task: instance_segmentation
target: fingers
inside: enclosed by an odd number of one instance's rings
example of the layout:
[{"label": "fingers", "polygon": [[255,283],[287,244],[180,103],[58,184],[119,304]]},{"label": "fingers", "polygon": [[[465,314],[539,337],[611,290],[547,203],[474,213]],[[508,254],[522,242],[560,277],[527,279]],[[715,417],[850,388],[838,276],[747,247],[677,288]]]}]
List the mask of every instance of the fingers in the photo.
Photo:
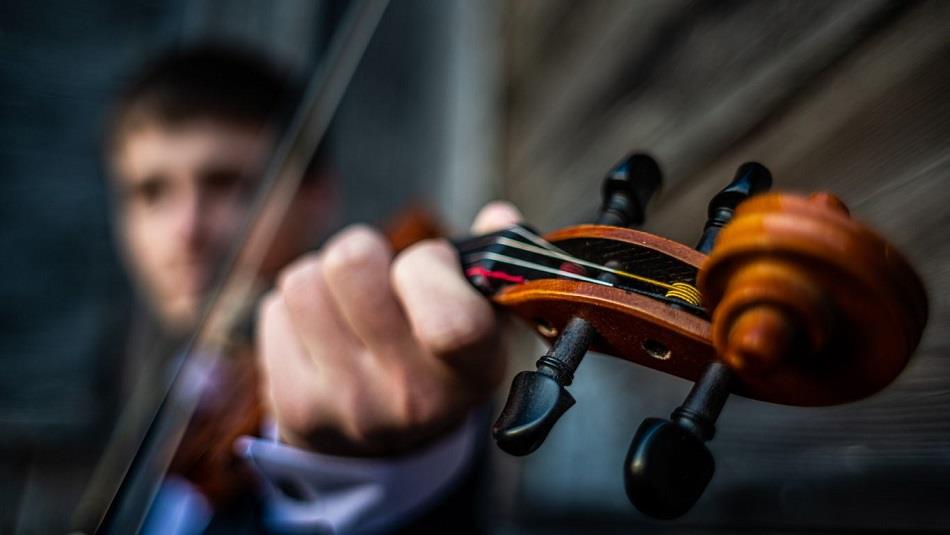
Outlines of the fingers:
[{"label": "fingers", "polygon": [[398,257],[394,264],[392,272],[392,285],[403,305],[414,335],[424,347],[439,357],[449,357],[463,349],[477,345],[482,340],[492,335],[495,328],[495,318],[489,302],[476,291],[462,275],[457,255],[445,240],[427,240],[411,247]]},{"label": "fingers", "polygon": [[[393,253],[381,235],[365,227],[352,227],[333,238],[318,255],[309,255],[289,266],[281,275],[277,288],[261,306],[258,348],[272,405],[283,437],[291,443],[329,451],[339,445],[339,451],[386,451],[395,444],[412,444],[455,421],[467,408],[487,397],[502,378],[505,360],[492,306],[464,279],[455,250],[445,240],[429,240],[409,248],[393,261]],[[480,212],[472,229],[480,234],[509,226],[521,220],[519,212],[507,203],[491,203]]]},{"label": "fingers", "polygon": [[308,429],[312,422],[330,418],[322,410],[329,408],[324,404],[311,402],[312,398],[304,393],[320,391],[326,383],[321,380],[322,371],[311,362],[292,324],[291,315],[280,293],[272,292],[263,301],[260,308],[257,348],[263,374],[264,394],[280,426],[286,429]]},{"label": "fingers", "polygon": [[[485,390],[494,386],[502,375],[505,365],[503,350],[497,330],[496,317],[489,301],[479,294],[463,276],[456,251],[445,240],[429,240],[410,247],[395,260],[392,271],[392,286],[401,302],[414,336],[423,347],[440,361],[454,368],[469,386]],[[521,220],[521,213],[507,202],[495,202],[487,205],[479,212],[473,225],[473,233],[482,234],[511,226]]]},{"label": "fingers", "polygon": [[323,253],[323,273],[337,309],[347,325],[371,352],[380,357],[397,356],[402,359],[411,358],[417,347],[412,338],[408,321],[392,289],[389,276],[393,254],[390,247],[382,235],[366,226],[355,226],[343,231],[328,243]]},{"label": "fingers", "polygon": [[504,201],[494,201],[484,206],[476,216],[472,226],[472,232],[475,234],[483,234],[493,232],[513,225],[521,221],[523,217],[519,210],[509,203]]},{"label": "fingers", "polygon": [[[474,370],[481,374],[493,375],[498,369],[493,364],[492,354],[500,352],[494,312],[489,302],[474,289],[461,272],[457,254],[445,240],[428,240],[409,248],[395,260],[392,271],[392,285],[403,306],[414,335],[423,347],[448,364]],[[512,204],[497,200],[482,208],[476,218],[472,228],[475,234],[486,233],[510,226],[521,220],[521,214]]]},{"label": "fingers", "polygon": [[324,276],[324,262],[321,256],[311,253],[294,262],[282,272],[277,284],[282,304],[286,308],[286,312],[282,317],[292,325],[313,364],[327,364],[331,362],[340,365],[349,365],[344,356],[357,350],[363,345],[343,320],[330,292],[329,285]]}]

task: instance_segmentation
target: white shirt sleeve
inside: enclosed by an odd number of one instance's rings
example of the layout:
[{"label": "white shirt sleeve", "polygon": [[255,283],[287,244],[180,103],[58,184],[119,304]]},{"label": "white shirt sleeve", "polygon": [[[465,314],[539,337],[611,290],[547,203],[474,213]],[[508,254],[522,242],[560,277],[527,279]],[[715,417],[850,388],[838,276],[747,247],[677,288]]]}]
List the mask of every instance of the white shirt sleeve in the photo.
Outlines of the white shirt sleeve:
[{"label": "white shirt sleeve", "polygon": [[423,449],[401,457],[385,458],[355,458],[326,455],[303,450],[278,442],[275,437],[265,438],[242,437],[237,444],[239,454],[251,464],[263,480],[267,500],[265,523],[269,528],[284,532],[343,534],[381,531],[392,526],[432,505],[448,492],[466,471],[475,454],[480,435],[481,411],[473,411],[461,426]]}]

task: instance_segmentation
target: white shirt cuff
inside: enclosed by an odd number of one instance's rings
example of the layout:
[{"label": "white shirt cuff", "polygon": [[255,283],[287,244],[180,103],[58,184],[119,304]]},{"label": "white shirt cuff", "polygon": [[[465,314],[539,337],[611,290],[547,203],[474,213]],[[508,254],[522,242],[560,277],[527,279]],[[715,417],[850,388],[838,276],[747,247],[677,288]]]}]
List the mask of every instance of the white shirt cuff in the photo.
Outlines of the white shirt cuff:
[{"label": "white shirt cuff", "polygon": [[481,411],[473,411],[461,426],[418,452],[394,458],[360,458],[333,456],[303,450],[269,439],[242,437],[238,443],[238,451],[263,478],[267,502],[265,521],[269,528],[291,533],[297,532],[339,534],[373,532],[392,527],[438,501],[465,472],[475,453],[480,434]]}]

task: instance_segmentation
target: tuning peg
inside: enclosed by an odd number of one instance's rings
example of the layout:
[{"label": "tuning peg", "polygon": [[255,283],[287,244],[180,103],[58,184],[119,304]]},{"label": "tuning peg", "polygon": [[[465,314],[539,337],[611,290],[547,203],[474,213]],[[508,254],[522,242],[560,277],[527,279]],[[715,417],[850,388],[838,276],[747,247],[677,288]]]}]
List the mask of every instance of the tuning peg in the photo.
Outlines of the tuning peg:
[{"label": "tuning peg", "polygon": [[501,449],[509,454],[523,456],[535,451],[543,442],[559,418],[576,402],[565,387],[572,383],[574,373],[596,334],[593,328],[584,319],[573,317],[545,355],[536,362],[537,370],[518,373],[513,381],[506,404],[492,430],[493,436]]},{"label": "tuning peg", "polygon": [[656,161],[646,154],[634,153],[615,165],[605,178],[602,186],[603,202],[597,224],[617,226],[636,226],[644,223],[646,206],[653,195],[660,187],[662,180],[662,174]]},{"label": "tuning peg", "polygon": [[508,400],[493,428],[493,434],[499,447],[507,453],[518,456],[526,455],[536,450],[542,443],[556,422],[576,401],[561,383],[546,373],[544,365],[539,365],[539,371],[526,371],[518,373],[513,382]]},{"label": "tuning peg", "polygon": [[713,197],[708,206],[708,218],[701,238],[695,249],[707,255],[712,248],[721,228],[731,220],[737,205],[750,196],[767,191],[772,187],[772,175],[765,166],[756,162],[746,162],[739,167],[733,180],[722,190]]},{"label": "tuning peg", "polygon": [[[715,468],[714,460],[705,443],[712,439],[715,433],[715,423],[728,397],[733,374],[730,369],[717,360],[710,364],[693,387],[682,405],[673,411],[670,420],[650,418],[643,422],[632,440],[624,468],[626,492],[631,502],[643,513],[656,518],[671,519],[685,514],[697,501],[713,476]],[[711,200],[708,209],[708,219],[696,250],[707,254],[712,248],[721,228],[731,220],[738,204],[752,195],[766,191],[771,187],[772,177],[765,167],[755,162],[748,162],[739,167],[733,180]]]},{"label": "tuning peg", "polygon": [[625,463],[625,487],[629,499],[643,514],[660,519],[672,519],[684,515],[700,497],[713,476],[715,469],[714,458],[704,443],[714,438],[715,422],[728,397],[731,371],[721,363],[715,362],[708,367],[700,380],[695,383],[683,404],[673,411],[670,420],[649,417],[640,426],[632,441]]},{"label": "tuning peg", "polygon": [[[521,372],[514,378],[506,404],[494,425],[492,432],[498,446],[509,454],[523,456],[535,451],[543,442],[557,421],[576,402],[566,388],[572,383],[575,371],[596,335],[594,328],[582,318],[572,317],[546,354],[536,362],[537,371]],[[646,204],[663,180],[658,164],[646,154],[635,153],[622,160],[608,173],[603,185],[604,201],[596,224],[619,226],[637,225],[643,223]],[[606,273],[600,277],[604,280],[614,280],[614,275]]]}]

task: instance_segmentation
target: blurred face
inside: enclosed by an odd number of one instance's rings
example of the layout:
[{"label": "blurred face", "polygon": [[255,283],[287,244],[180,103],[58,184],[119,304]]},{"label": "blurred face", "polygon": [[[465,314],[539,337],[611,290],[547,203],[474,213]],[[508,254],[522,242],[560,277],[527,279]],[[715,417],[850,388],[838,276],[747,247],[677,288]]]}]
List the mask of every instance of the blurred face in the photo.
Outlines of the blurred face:
[{"label": "blurred face", "polygon": [[185,328],[193,322],[218,264],[236,237],[257,184],[257,176],[267,156],[272,138],[258,129],[208,121],[198,121],[179,127],[143,126],[126,134],[112,158],[114,180],[118,193],[118,233],[130,269],[166,326],[175,329]]}]

